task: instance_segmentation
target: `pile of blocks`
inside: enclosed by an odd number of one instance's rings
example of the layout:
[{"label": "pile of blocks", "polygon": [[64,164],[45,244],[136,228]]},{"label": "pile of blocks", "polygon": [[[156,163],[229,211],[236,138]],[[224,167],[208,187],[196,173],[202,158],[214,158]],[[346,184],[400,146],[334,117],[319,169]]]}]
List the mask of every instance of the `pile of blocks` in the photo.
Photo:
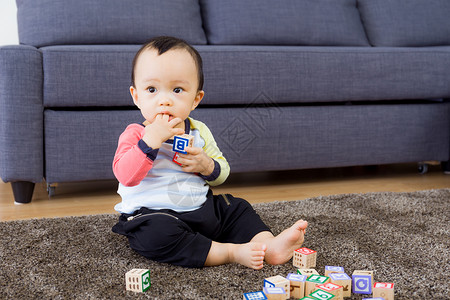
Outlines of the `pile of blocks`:
[{"label": "pile of blocks", "polygon": [[325,266],[324,276],[320,275],[315,269],[316,265],[317,252],[313,250],[303,247],[294,251],[293,260],[293,265],[298,268],[296,273],[291,273],[284,277],[280,275],[275,276],[264,279],[263,290],[256,292],[246,293],[242,296],[244,300],[282,300],[291,298],[305,300],[331,299],[336,300],[342,300],[347,297],[351,297],[352,292],[356,294],[373,294],[373,298],[367,298],[364,300],[394,300],[394,283],[388,283],[374,282],[373,271],[359,270],[355,270],[351,277],[346,274],[343,267],[337,266]]}]

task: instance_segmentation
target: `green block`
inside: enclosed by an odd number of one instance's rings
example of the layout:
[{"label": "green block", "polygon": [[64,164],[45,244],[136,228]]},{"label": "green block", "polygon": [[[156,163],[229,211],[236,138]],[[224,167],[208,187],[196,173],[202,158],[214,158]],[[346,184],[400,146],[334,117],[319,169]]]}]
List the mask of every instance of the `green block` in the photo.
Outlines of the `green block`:
[{"label": "green block", "polygon": [[301,300],[317,300],[317,298],[312,298],[307,296],[300,299]]},{"label": "green block", "polygon": [[323,284],[327,282],[329,279],[330,278],[326,276],[316,275],[314,274],[310,276],[306,279],[307,282],[311,282],[319,284]]},{"label": "green block", "polygon": [[316,290],[316,291],[310,294],[309,296],[313,297],[313,299],[324,299],[326,300],[334,298],[335,296],[332,294],[322,290]]}]

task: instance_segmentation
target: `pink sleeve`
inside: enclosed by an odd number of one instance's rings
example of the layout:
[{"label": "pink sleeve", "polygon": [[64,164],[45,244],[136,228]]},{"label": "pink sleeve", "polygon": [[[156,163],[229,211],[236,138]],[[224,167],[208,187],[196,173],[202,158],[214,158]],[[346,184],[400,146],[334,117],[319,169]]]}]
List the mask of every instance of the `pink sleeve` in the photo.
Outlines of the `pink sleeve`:
[{"label": "pink sleeve", "polygon": [[125,186],[134,186],[138,185],[151,169],[153,165],[153,160],[148,157],[147,154],[142,151],[138,144],[143,135],[144,127],[138,124],[130,124],[120,136],[113,163],[113,172],[119,182]]}]

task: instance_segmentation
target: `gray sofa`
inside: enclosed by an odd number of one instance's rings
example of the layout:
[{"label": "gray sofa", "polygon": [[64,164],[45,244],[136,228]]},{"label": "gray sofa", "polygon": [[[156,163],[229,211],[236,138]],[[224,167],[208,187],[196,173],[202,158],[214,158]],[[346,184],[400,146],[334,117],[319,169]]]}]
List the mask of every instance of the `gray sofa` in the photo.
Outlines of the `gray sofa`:
[{"label": "gray sofa", "polygon": [[153,36],[166,35],[181,37],[195,46],[204,58],[205,99],[192,116],[207,123],[230,164],[232,172],[279,170],[433,161],[442,161],[447,170],[450,157],[450,17],[450,1],[446,0],[197,0],[158,1],[154,0],[83,0],[49,1],[17,0],[20,45],[0,47],[0,176],[6,182],[11,182],[16,202],[30,202],[34,184],[45,179],[50,188],[59,182],[113,179],[111,165],[119,135],[129,123],[143,121],[129,94],[131,60],[141,44]]}]

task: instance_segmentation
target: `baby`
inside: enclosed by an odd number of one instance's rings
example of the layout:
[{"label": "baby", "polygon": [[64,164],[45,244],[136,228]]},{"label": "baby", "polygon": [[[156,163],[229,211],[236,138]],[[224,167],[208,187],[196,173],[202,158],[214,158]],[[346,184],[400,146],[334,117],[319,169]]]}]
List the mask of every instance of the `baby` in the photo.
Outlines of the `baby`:
[{"label": "baby", "polygon": [[[127,236],[131,249],[152,260],[188,267],[214,266],[229,263],[238,263],[254,269],[262,269],[264,261],[270,264],[284,264],[291,258],[294,250],[303,244],[307,221],[300,220],[275,237],[247,201],[228,195],[214,195],[209,187],[223,183],[229,175],[229,166],[206,124],[189,117],[190,113],[198,106],[204,96],[202,59],[197,51],[183,40],[171,37],[156,37],[140,48],[133,61],[131,95],[135,104],[140,110],[145,120],[142,124],[130,124],[120,136],[113,164],[113,171],[119,182],[118,192],[123,200],[114,207],[121,214],[119,221],[113,228],[114,232]],[[195,137],[193,146],[185,148],[186,154],[177,153],[172,150],[173,136],[187,133]]]}]

